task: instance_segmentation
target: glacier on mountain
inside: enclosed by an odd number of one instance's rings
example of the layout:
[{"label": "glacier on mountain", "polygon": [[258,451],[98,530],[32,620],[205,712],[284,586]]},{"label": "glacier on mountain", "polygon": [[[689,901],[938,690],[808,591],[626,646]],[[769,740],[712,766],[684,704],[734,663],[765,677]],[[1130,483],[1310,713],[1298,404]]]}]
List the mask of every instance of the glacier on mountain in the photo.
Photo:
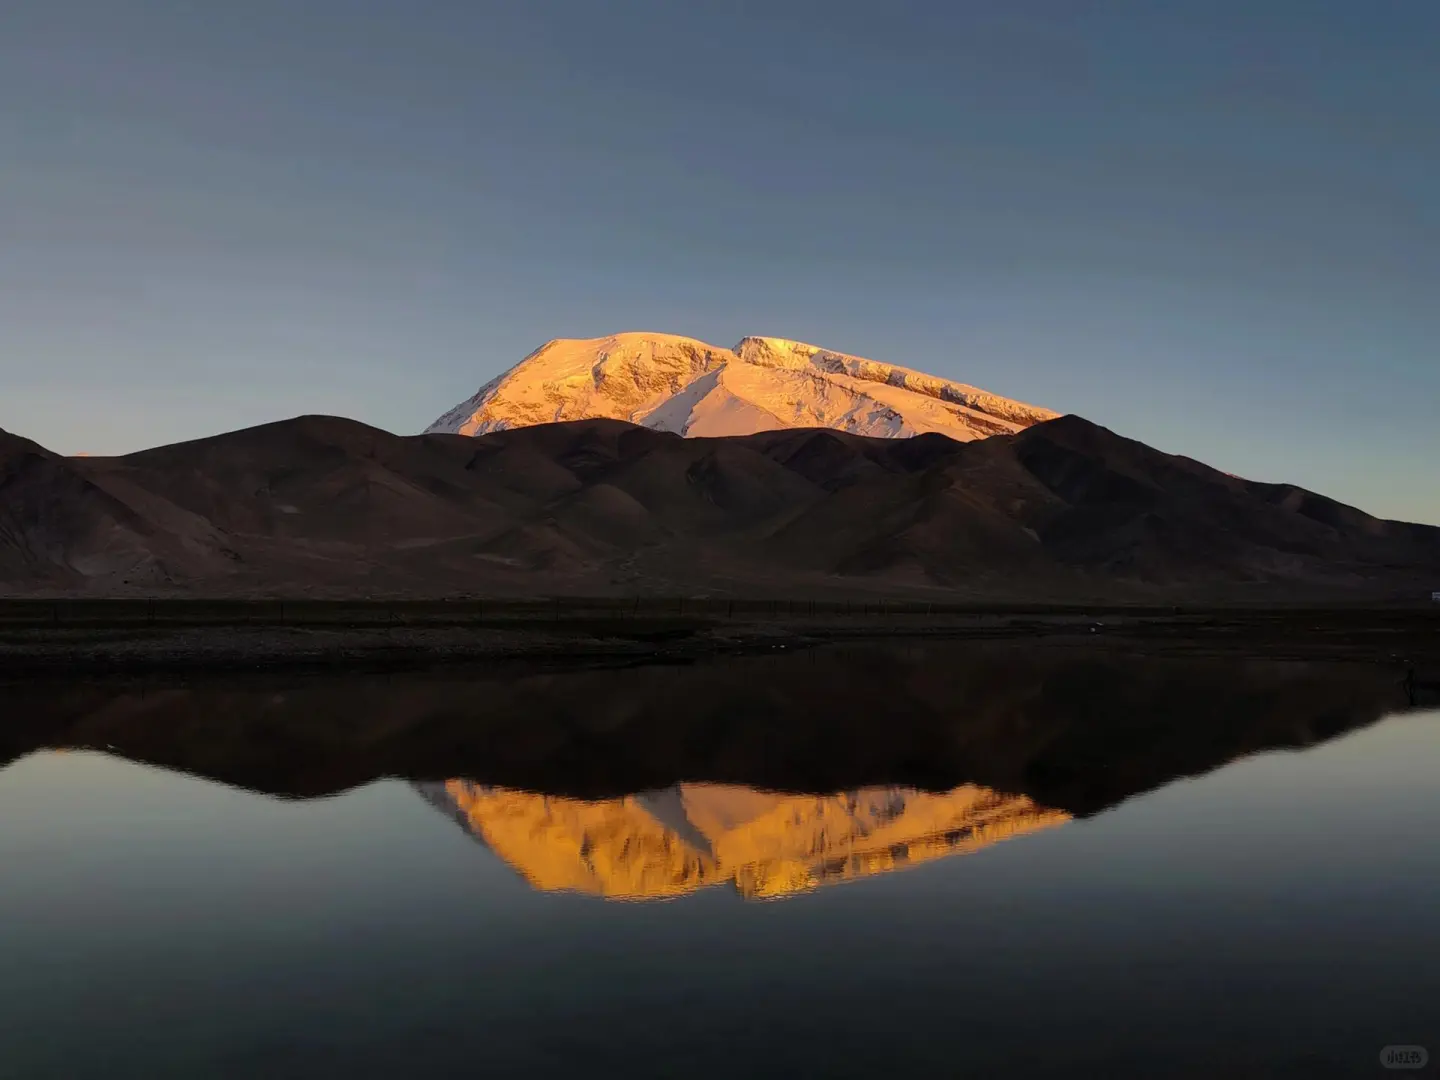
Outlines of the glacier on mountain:
[{"label": "glacier on mountain", "polygon": [[472,435],[541,423],[605,417],[694,437],[741,435],[782,428],[827,427],[862,435],[895,438],[935,431],[961,441],[1014,432],[1060,414],[932,375],[783,338],[747,337],[728,350],[689,337],[651,333],[624,333],[601,338],[552,340],[440,417],[425,431]]}]

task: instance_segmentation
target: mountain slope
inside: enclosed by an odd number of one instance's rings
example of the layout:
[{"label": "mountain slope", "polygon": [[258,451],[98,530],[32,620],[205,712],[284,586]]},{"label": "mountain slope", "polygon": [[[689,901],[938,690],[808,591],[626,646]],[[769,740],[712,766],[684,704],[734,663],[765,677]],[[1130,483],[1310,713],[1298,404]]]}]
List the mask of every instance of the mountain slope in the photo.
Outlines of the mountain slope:
[{"label": "mountain slope", "polygon": [[778,338],[746,337],[731,351],[685,337],[648,333],[625,333],[603,338],[551,341],[435,421],[426,432],[474,435],[533,424],[591,418],[613,418],[694,437],[737,435],[784,428],[828,427],[864,435],[893,438],[938,431],[960,442],[1015,431],[1058,414],[920,372]]},{"label": "mountain slope", "polygon": [[25,439],[0,431],[0,586],[12,591],[40,588],[74,588],[96,581],[157,585],[172,581],[174,574],[193,578],[220,571],[231,554],[220,532],[205,519],[183,511],[151,491],[132,487],[120,478],[114,489],[94,474],[86,461],[61,457]]},{"label": "mountain slope", "polygon": [[11,593],[50,587],[110,591],[167,584],[215,593],[562,594],[828,594],[884,591],[1035,601],[1087,598],[1208,597],[1269,586],[1271,595],[1428,590],[1440,576],[1440,528],[1382,521],[1300,489],[1249,482],[1152,449],[1073,416],[1038,424],[1016,434],[963,443],[935,433],[904,439],[867,438],[829,429],[778,430],[727,438],[690,438],[606,419],[501,430],[475,438],[451,435],[400,437],[340,418],[306,417],[120,458],[65,459],[12,439],[0,462],[0,580]]}]

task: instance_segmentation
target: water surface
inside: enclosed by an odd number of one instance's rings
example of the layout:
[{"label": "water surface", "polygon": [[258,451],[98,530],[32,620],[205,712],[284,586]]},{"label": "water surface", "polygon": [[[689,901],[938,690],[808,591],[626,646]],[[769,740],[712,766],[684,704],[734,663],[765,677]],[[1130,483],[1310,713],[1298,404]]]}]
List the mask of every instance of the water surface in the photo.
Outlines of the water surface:
[{"label": "water surface", "polygon": [[0,1038],[7,1076],[402,1076],[435,1069],[481,1075],[1379,1075],[1382,1046],[1415,1043],[1440,1052],[1440,784],[1440,715],[1411,709],[1392,672],[1353,666],[1158,660],[1087,653],[935,646],[640,669],[6,687],[13,704],[0,773]]}]

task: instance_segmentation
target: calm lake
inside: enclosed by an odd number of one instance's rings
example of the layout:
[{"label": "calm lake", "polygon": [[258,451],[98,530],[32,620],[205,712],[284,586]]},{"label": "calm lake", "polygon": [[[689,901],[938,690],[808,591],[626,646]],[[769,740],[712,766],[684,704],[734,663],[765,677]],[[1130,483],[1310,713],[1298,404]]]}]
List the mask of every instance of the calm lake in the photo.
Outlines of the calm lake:
[{"label": "calm lake", "polygon": [[0,1074],[6,1077],[779,1076],[1373,1076],[1386,1046],[1428,1047],[1430,1076],[1440,1052],[1440,715],[1393,670],[1366,665],[1143,657],[1077,649],[941,644],[818,650],[677,666],[575,671],[506,668],[438,673],[21,683],[0,688]]}]

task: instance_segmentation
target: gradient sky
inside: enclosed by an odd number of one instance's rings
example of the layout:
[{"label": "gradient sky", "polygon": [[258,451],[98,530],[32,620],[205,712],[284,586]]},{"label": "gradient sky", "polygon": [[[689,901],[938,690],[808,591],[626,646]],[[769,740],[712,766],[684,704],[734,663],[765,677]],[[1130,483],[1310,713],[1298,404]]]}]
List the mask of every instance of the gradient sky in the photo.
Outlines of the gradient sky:
[{"label": "gradient sky", "polygon": [[644,329],[690,334],[724,346],[749,333],[793,337],[951,377],[1089,418],[1152,444],[1255,479],[1293,481],[1383,514],[1440,523],[1440,61],[1440,5],[1433,0],[858,3],[408,0],[249,0],[231,5],[125,0],[18,0],[0,10],[0,424],[63,452],[119,453],[307,412],[341,413],[401,433],[413,432],[548,338]]}]

